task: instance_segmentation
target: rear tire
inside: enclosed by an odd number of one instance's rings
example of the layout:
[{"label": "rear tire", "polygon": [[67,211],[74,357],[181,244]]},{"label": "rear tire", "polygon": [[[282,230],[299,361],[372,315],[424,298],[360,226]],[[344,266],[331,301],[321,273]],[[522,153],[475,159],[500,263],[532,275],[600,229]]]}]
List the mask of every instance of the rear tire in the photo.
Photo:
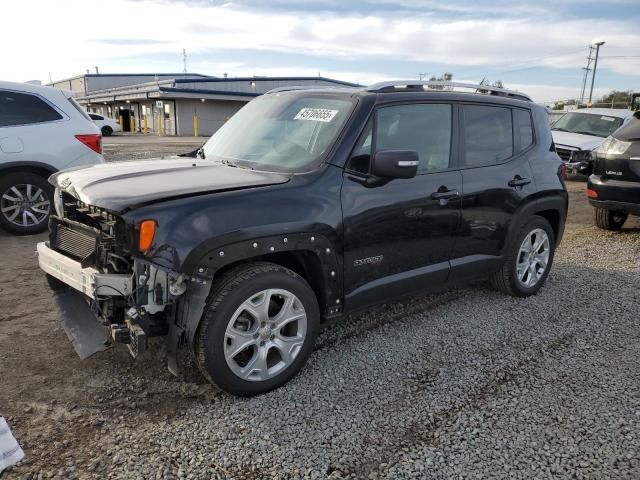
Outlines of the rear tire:
[{"label": "rear tire", "polygon": [[11,233],[18,235],[27,235],[40,233],[47,229],[49,216],[54,208],[53,201],[54,187],[43,177],[34,173],[24,172],[19,172],[0,176],[0,227]]},{"label": "rear tire", "polygon": [[101,129],[101,132],[104,137],[107,137],[112,135],[113,134],[113,130],[111,127],[107,126],[103,126]]},{"label": "rear tire", "polygon": [[303,278],[290,270],[275,264],[264,262],[258,262],[239,266],[231,270],[215,283],[195,339],[196,364],[207,379],[230,394],[247,397],[264,393],[277,388],[289,381],[302,367],[313,349],[318,332],[320,315],[315,293]]},{"label": "rear tire", "polygon": [[509,295],[519,297],[526,297],[536,294],[545,283],[552,265],[555,251],[555,239],[553,229],[547,220],[539,216],[534,215],[522,226],[507,249],[503,265],[499,271],[494,273],[490,278],[492,286],[497,290]]},{"label": "rear tire", "polygon": [[620,230],[624,224],[628,216],[628,214],[624,212],[610,210],[603,208],[596,207],[595,212],[595,223],[599,228],[607,230]]}]

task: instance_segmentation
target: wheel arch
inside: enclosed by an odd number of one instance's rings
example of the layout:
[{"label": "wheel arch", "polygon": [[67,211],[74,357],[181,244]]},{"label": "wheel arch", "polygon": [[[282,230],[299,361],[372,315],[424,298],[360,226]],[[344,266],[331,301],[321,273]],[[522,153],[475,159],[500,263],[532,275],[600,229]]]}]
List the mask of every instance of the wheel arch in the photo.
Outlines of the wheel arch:
[{"label": "wheel arch", "polygon": [[10,163],[0,164],[0,174],[23,173],[32,173],[41,176],[46,179],[59,170],[47,164],[39,162],[8,162]]},{"label": "wheel arch", "polygon": [[552,228],[554,235],[555,245],[559,245],[563,235],[568,206],[568,202],[565,191],[565,195],[552,195],[540,198],[524,205],[514,216],[518,220],[511,222],[507,235],[507,242],[505,242],[505,249],[510,247],[520,227],[534,215],[540,216],[549,222]]},{"label": "wheel arch", "polygon": [[179,330],[185,334],[187,345],[192,346],[210,294],[217,279],[238,265],[256,262],[270,262],[290,269],[305,279],[315,293],[322,317],[338,316],[342,310],[342,276],[341,261],[329,239],[323,235],[306,233],[273,236],[227,244],[211,250],[202,256],[191,276],[190,286],[186,294],[180,299],[176,320]]}]

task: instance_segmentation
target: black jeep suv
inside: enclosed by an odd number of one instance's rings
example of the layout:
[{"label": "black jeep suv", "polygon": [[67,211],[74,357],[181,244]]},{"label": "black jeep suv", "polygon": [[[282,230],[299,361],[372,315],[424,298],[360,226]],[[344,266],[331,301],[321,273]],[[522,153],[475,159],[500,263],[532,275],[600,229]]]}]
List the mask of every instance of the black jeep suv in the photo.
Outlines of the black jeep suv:
[{"label": "black jeep suv", "polygon": [[555,152],[545,110],[520,93],[503,90],[469,85],[392,82],[361,88],[276,90],[257,98],[238,111],[193,157],[116,163],[60,172],[50,179],[56,187],[56,214],[50,222],[50,240],[38,245],[39,263],[48,276],[66,330],[82,358],[106,348],[110,342],[124,342],[135,357],[145,350],[149,336],[166,335],[170,370],[175,373],[177,346],[186,344],[204,376],[228,392],[248,397],[283,385],[300,369],[312,351],[321,321],[404,296],[489,277],[497,290],[520,297],[534,295],[546,281],[564,226],[568,203],[561,161]]},{"label": "black jeep suv", "polygon": [[615,230],[621,229],[629,215],[640,216],[640,112],[636,112],[630,122],[617,130],[605,140],[596,152],[596,157],[593,174],[588,178],[587,193],[590,202],[595,208],[595,215],[596,225],[602,229]]}]

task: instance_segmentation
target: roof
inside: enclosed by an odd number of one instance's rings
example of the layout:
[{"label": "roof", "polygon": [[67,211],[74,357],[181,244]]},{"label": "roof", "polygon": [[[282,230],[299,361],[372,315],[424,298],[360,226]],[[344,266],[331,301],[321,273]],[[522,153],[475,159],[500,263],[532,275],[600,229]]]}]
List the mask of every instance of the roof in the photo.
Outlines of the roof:
[{"label": "roof", "polygon": [[151,76],[166,77],[183,77],[187,76],[192,77],[215,78],[210,76],[196,73],[158,73],[151,72],[147,73],[87,73],[66,78],[58,79],[45,85],[48,85],[82,78],[93,77],[147,77]]},{"label": "roof", "polygon": [[18,91],[40,94],[44,95],[49,94],[53,92],[58,92],[62,91],[68,94],[71,94],[66,90],[60,89],[60,88],[27,83],[14,82],[0,81],[0,89],[4,89]]},{"label": "roof", "polygon": [[323,81],[345,86],[350,87],[364,87],[358,84],[319,76],[301,76],[279,77],[253,76],[251,77],[229,77],[225,78],[215,77],[210,77],[199,79],[176,78],[175,83],[196,83],[201,82],[205,83],[216,82],[226,83],[237,82],[266,81]]},{"label": "roof", "polygon": [[181,98],[197,98],[223,100],[248,101],[271,90],[275,87],[305,82],[314,82],[305,86],[311,88],[319,86],[318,83],[324,83],[324,88],[346,88],[363,87],[353,83],[321,77],[245,77],[225,78],[200,76],[196,77],[184,77],[178,78],[166,78],[134,84],[92,91],[77,99],[83,103],[118,101],[138,101],[146,99]]}]

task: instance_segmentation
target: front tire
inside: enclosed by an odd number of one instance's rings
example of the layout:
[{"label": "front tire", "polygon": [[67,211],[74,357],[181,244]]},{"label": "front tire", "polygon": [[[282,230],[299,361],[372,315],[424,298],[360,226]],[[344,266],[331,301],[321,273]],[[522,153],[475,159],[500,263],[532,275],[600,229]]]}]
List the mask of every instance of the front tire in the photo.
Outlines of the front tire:
[{"label": "front tire", "polygon": [[232,269],[215,284],[195,340],[196,363],[206,378],[226,392],[240,396],[254,396],[277,388],[290,380],[303,366],[312,350],[318,333],[320,316],[317,300],[313,291],[304,279],[291,270],[272,263],[261,262],[243,265]]},{"label": "front tire", "polygon": [[107,126],[103,126],[101,129],[101,132],[104,137],[107,137],[112,135],[113,134],[113,130],[111,127]]},{"label": "front tire", "polygon": [[26,172],[19,172],[0,177],[0,227],[11,233],[18,235],[27,235],[39,233],[47,229],[49,216],[53,208],[53,199],[54,189],[43,176]]},{"label": "front tire", "polygon": [[628,214],[624,212],[610,210],[603,208],[596,207],[595,212],[595,221],[597,226],[602,229],[615,231],[621,229],[627,219]]},{"label": "front tire", "polygon": [[555,239],[553,229],[547,220],[538,216],[533,216],[520,228],[513,241],[508,247],[502,268],[490,278],[493,287],[506,294],[518,297],[526,297],[536,294],[544,284],[546,280],[553,262],[555,250]]}]

